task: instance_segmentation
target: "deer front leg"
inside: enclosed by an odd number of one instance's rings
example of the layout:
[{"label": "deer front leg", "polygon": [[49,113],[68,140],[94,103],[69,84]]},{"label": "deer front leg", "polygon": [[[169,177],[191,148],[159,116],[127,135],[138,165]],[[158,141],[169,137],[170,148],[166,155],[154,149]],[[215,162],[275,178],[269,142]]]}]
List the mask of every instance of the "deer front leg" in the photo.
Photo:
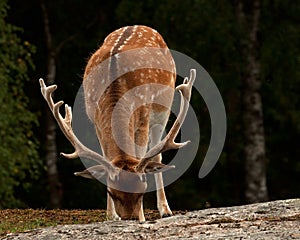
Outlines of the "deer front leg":
[{"label": "deer front leg", "polygon": [[145,222],[145,218],[143,208],[143,202],[141,202],[141,205],[139,213],[139,223],[144,223]]},{"label": "deer front leg", "polygon": [[107,192],[107,220],[121,220],[121,219],[116,212],[115,207],[113,201],[113,200],[109,194]]},{"label": "deer front leg", "polygon": [[[160,215],[162,218],[171,216],[172,215],[172,211],[171,211],[166,197],[164,188],[163,181],[162,173],[161,172],[154,175],[156,184],[157,191],[156,189],[157,197],[157,206],[160,213]],[[161,162],[161,154],[155,157],[157,162]],[[155,160],[154,158],[153,160]]]},{"label": "deer front leg", "polygon": [[[166,198],[163,182],[163,179],[161,171],[160,173],[154,174],[156,184],[157,202],[157,206],[159,211],[162,218],[171,216],[172,214]],[[160,141],[163,131],[164,127],[166,124],[168,117],[168,112],[166,112],[160,121],[162,125],[158,124],[153,126],[152,127],[150,131],[150,147],[154,146]],[[161,163],[162,158],[162,154],[159,154],[151,159],[151,161],[155,161]]]}]

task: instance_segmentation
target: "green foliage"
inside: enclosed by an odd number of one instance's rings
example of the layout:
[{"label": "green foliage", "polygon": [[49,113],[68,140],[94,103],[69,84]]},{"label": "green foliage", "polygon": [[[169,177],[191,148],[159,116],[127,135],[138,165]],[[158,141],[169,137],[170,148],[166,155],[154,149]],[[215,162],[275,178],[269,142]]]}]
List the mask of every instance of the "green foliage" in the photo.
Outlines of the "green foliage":
[{"label": "green foliage", "polygon": [[1,84],[0,93],[0,137],[1,141],[0,146],[0,208],[5,208],[19,206],[22,204],[15,194],[16,187],[27,188],[30,186],[29,180],[37,176],[38,159],[37,142],[33,135],[32,129],[33,125],[37,125],[37,118],[28,110],[29,100],[25,95],[23,88],[28,78],[27,73],[29,68],[34,67],[31,59],[31,55],[34,51],[34,47],[28,42],[22,40],[16,35],[21,30],[6,22],[7,9],[8,9],[6,1],[1,1],[0,6],[0,80]]},{"label": "green foliage", "polygon": [[[192,105],[197,113],[200,122],[201,136],[199,152],[191,167],[179,180],[168,187],[167,192],[171,208],[200,208],[206,205],[214,206],[239,204],[243,202],[244,161],[243,152],[242,115],[243,111],[241,101],[242,97],[241,82],[246,59],[242,55],[248,28],[242,29],[237,22],[235,5],[238,1],[228,0],[188,0],[184,1],[160,0],[135,1],[131,0],[98,1],[92,0],[87,4],[84,0],[47,1],[54,43],[58,44],[72,35],[76,37],[64,45],[57,60],[57,78],[59,86],[57,97],[71,103],[81,82],[83,72],[88,57],[101,43],[106,35],[121,26],[139,24],[147,25],[158,30],[166,41],[169,47],[193,57],[208,71],[216,83],[224,100],[227,113],[228,131],[224,150],[215,168],[205,179],[198,179],[198,173],[209,143],[210,135],[210,120],[204,103],[199,95],[193,93]],[[300,18],[300,2],[291,0],[262,0],[262,13],[259,32],[263,106],[268,164],[268,188],[271,199],[299,197],[300,166],[298,158],[300,154],[299,142],[300,132],[300,70],[299,66],[300,56]],[[30,63],[27,59],[30,46],[6,33],[13,27],[0,23],[1,59],[1,102],[13,104],[13,108],[7,107],[3,116],[1,107],[1,131],[17,130],[23,133],[30,131],[30,126],[18,130],[24,118],[19,116],[20,110],[8,119],[6,114],[16,108],[14,90],[22,97],[21,92],[24,74]],[[75,179],[71,172],[83,170],[81,164],[59,158],[59,168],[65,190],[65,207],[105,207],[105,191],[83,179]],[[35,63],[40,76],[45,64],[45,48],[40,16],[37,14],[40,10],[36,1],[15,1],[18,7],[12,8],[14,20],[23,25],[27,35],[39,49]],[[16,181],[10,175],[13,171],[15,164],[11,162],[11,167],[2,168],[2,163],[8,165],[8,161],[3,162],[0,158],[1,170],[10,169],[0,174],[0,189],[11,188],[11,193],[15,184],[2,184],[4,178]],[[65,152],[69,145],[63,135],[58,130],[58,148]],[[33,95],[33,100],[40,104],[41,96],[38,90]],[[1,19],[7,13],[2,1],[0,1]],[[4,56],[7,58],[6,65],[12,73],[8,75],[6,66],[3,70]],[[10,44],[7,40],[8,36],[17,44]],[[150,204],[155,207],[155,194]],[[252,1],[244,1],[246,8]],[[6,88],[14,98],[7,98],[8,94]],[[45,179],[40,185],[45,189]],[[4,154],[9,148],[5,148],[0,154]],[[27,124],[32,116],[27,115]],[[42,208],[45,201],[39,201]],[[3,136],[1,132],[1,149]],[[3,129],[3,121],[7,122]],[[88,204],[86,199],[92,199]],[[4,27],[6,32],[2,34]]]}]

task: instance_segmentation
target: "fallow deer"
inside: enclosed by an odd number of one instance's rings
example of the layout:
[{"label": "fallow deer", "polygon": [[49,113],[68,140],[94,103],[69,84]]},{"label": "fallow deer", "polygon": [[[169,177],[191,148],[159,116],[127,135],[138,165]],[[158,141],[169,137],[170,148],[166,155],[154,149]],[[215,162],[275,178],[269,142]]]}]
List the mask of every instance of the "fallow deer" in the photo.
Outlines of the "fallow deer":
[{"label": "fallow deer", "polygon": [[[145,221],[143,210],[143,196],[147,187],[146,173],[153,173],[155,177],[157,196],[157,204],[161,217],[166,217],[172,215],[165,195],[162,172],[173,167],[161,163],[161,154],[167,150],[181,148],[189,142],[175,143],[174,141],[180,129],[188,110],[192,86],[195,79],[196,72],[193,68],[190,73],[190,78],[185,78],[183,83],[176,88],[181,94],[181,103],[179,113],[168,134],[161,140],[165,126],[168,120],[173,99],[176,75],[175,64],[168,47],[159,33],[150,27],[136,25],[121,28],[108,35],[99,49],[92,55],[87,64],[83,79],[83,84],[86,110],[88,117],[93,124],[103,152],[103,156],[83,145],[75,135],[72,128],[72,112],[69,106],[65,104],[65,118],[60,114],[59,109],[64,101],[54,102],[51,95],[57,87],[56,85],[46,86],[42,78],[40,81],[41,91],[63,133],[76,150],[71,154],[61,154],[67,158],[74,158],[81,157],[94,160],[97,164],[74,175],[89,178],[99,178],[105,175],[107,184],[107,213],[108,219],[125,219],[138,218],[140,222]],[[120,186],[130,185],[130,190],[124,190]]]}]

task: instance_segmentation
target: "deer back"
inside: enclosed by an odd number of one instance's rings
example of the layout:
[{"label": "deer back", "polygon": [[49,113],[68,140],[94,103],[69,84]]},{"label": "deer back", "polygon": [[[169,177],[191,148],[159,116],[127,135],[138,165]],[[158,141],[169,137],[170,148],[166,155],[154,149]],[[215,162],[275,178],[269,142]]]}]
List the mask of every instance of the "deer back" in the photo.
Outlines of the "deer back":
[{"label": "deer back", "polygon": [[[128,26],[118,29],[107,36],[102,45],[91,57],[87,65],[85,70],[83,83],[87,115],[95,125],[96,130],[104,155],[111,161],[119,155],[123,155],[127,153],[135,153],[135,148],[134,143],[147,148],[150,119],[152,112],[168,112],[173,100],[173,91],[169,91],[159,87],[161,85],[167,86],[174,90],[175,80],[175,65],[173,59],[167,46],[160,34],[156,31],[146,26]],[[116,143],[116,136],[114,136],[112,126],[116,126],[114,130],[116,132],[119,143]],[[116,111],[116,105],[121,102],[121,107],[119,111]],[[164,106],[155,103],[163,102]],[[140,134],[136,137],[136,132]],[[129,137],[131,141],[127,141]]]}]

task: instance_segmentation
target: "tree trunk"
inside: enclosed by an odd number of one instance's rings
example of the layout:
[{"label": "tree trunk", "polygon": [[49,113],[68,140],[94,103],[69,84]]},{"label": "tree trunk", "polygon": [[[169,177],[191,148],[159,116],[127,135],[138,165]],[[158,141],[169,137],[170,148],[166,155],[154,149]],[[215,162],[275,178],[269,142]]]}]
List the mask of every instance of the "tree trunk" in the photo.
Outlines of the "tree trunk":
[{"label": "tree trunk", "polygon": [[251,13],[247,15],[244,11],[242,1],[239,1],[238,8],[238,18],[243,29],[248,29],[248,35],[246,40],[247,44],[244,52],[244,56],[246,59],[246,64],[245,73],[243,79],[243,112],[244,130],[245,144],[244,148],[245,156],[245,197],[247,202],[251,203],[264,201],[268,200],[268,196],[266,180],[266,162],[265,141],[263,119],[262,101],[260,92],[261,88],[259,49],[259,42],[257,37],[259,29],[260,13],[261,9],[260,0],[254,0]]},{"label": "tree trunk", "polygon": [[[60,181],[58,172],[57,163],[57,157],[56,134],[56,128],[57,126],[54,118],[51,112],[46,105],[45,114],[45,127],[46,131],[45,150],[46,154],[45,158],[47,169],[47,174],[50,193],[50,208],[60,208],[62,205],[62,200],[63,194],[62,185]],[[55,83],[56,71],[56,53],[52,43],[52,36],[50,30],[49,20],[45,2],[42,0],[40,2],[44,24],[44,28],[46,39],[47,51],[47,75],[45,81],[47,86]]]}]

